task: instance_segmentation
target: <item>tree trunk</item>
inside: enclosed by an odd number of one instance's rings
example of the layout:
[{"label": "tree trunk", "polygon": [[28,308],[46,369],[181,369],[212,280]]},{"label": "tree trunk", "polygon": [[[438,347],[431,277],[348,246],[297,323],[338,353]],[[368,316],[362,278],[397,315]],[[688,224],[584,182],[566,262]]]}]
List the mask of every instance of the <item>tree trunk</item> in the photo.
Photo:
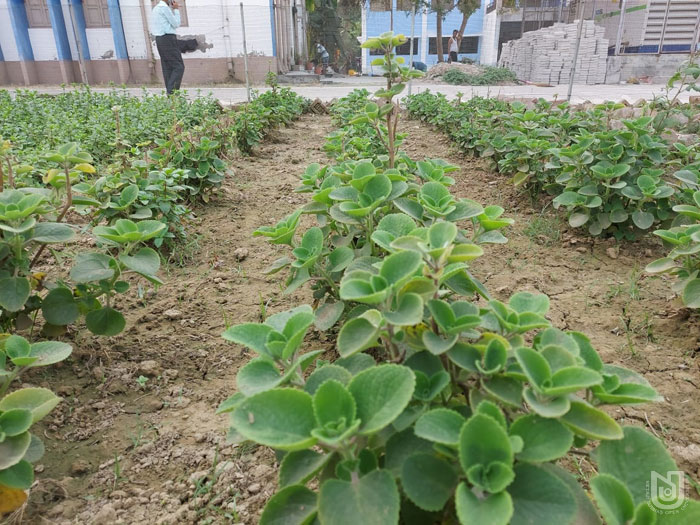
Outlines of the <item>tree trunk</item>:
[{"label": "tree trunk", "polygon": [[463,16],[460,27],[459,31],[459,35],[460,41],[463,36],[468,20],[471,15],[463,14]]},{"label": "tree trunk", "polygon": [[438,63],[444,62],[443,50],[442,41],[442,22],[443,14],[441,11],[437,11],[436,14],[437,18],[436,29],[436,43],[437,59]]}]

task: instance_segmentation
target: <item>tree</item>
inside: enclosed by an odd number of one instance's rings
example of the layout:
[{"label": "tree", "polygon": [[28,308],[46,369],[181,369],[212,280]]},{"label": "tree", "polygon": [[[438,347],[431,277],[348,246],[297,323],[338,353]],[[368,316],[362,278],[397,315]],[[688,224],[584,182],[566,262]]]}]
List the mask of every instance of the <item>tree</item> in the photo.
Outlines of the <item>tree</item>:
[{"label": "tree", "polygon": [[454,0],[431,0],[429,7],[431,11],[436,13],[437,20],[436,21],[436,49],[438,62],[444,62],[444,54],[442,42],[442,22],[446,16],[455,6]]},{"label": "tree", "polygon": [[479,10],[481,4],[479,0],[457,0],[457,7],[462,14],[462,20],[459,31],[460,37],[463,36],[469,18],[478,8]]},{"label": "tree", "polygon": [[449,0],[433,0],[430,2],[426,1],[424,5],[432,12],[436,13],[436,49],[438,62],[444,62],[444,58],[443,39],[442,35],[443,31],[443,20],[456,6],[462,14],[462,20],[459,31],[460,37],[463,35],[469,18],[481,5],[479,0]]}]

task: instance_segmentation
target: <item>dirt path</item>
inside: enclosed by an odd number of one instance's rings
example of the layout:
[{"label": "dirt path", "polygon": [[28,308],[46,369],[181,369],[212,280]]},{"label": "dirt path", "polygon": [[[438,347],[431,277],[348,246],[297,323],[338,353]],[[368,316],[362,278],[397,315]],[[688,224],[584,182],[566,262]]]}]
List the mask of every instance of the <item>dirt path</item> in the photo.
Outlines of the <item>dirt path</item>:
[{"label": "dirt path", "polygon": [[612,241],[594,241],[569,229],[565,221],[548,206],[543,213],[544,201],[533,205],[527,195],[518,195],[506,177],[493,172],[485,161],[461,155],[447,138],[422,123],[404,120],[402,130],[408,134],[402,148],[413,158],[442,158],[463,168],[454,177],[457,181],[454,191],[457,195],[474,199],[485,205],[496,204],[505,208],[505,215],[517,221],[506,234],[510,241],[505,245],[485,247],[486,255],[473,264],[474,271],[497,299],[504,300],[517,291],[543,292],[551,297],[550,320],[560,329],[580,331],[589,336],[605,362],[622,365],[640,372],[665,398],[666,402],[619,409],[612,413],[622,424],[641,424],[666,441],[679,465],[696,478],[700,475],[700,318],[681,307],[680,300],[672,297],[669,278],[647,276],[643,270],[647,263],[666,254],[661,244],[650,237],[640,242],[617,244]]},{"label": "dirt path", "polygon": [[[306,116],[291,127],[279,131],[258,150],[256,157],[236,159],[221,195],[202,210],[195,225],[198,247],[185,267],[167,267],[164,286],[154,295],[129,297],[122,306],[129,312],[127,332],[109,340],[74,333],[76,351],[69,365],[26,378],[27,382],[57,388],[65,398],[45,427],[46,456],[42,462],[39,486],[33,490],[24,522],[65,524],[256,523],[259,511],[277,486],[273,454],[263,447],[224,445],[225,418],[213,415],[218,403],[235,391],[235,372],[252,357],[238,346],[225,343],[219,336],[228,324],[260,320],[262,308],[272,313],[309,300],[308,291],[283,296],[280,275],[265,277],[261,271],[283,251],[250,234],[260,224],[271,224],[307,200],[305,195],[292,194],[298,175],[311,161],[327,162],[321,146],[331,128],[330,119]],[[526,196],[517,196],[504,177],[493,173],[481,162],[460,155],[443,136],[417,122],[404,121],[403,128],[408,134],[403,147],[412,158],[443,158],[463,168],[456,175],[456,193],[489,204],[501,204],[516,221],[506,245],[487,247],[485,256],[474,264],[474,270],[496,297],[504,299],[517,290],[542,291],[552,298],[551,318],[557,327],[586,332],[607,362],[620,363],[639,371],[667,398],[667,402],[613,413],[619,420],[645,425],[664,438],[683,467],[693,475],[700,464],[700,414],[697,402],[700,374],[698,370],[699,322],[685,317],[676,300],[669,301],[669,282],[643,275],[643,265],[663,253],[655,242],[622,245],[621,249],[572,234],[552,213],[537,214]]]},{"label": "dirt path", "polygon": [[[232,161],[233,177],[229,177],[219,196],[199,212],[193,231],[199,247],[184,267],[165,267],[165,285],[141,301],[134,295],[121,304],[127,314],[127,331],[109,340],[75,333],[75,353],[70,365],[53,371],[54,377],[30,376],[27,381],[54,387],[65,398],[45,427],[46,455],[42,462],[39,487],[32,493],[24,523],[154,524],[159,523],[256,523],[255,514],[275,488],[276,474],[270,466],[272,454],[263,448],[224,446],[226,418],[213,414],[218,404],[235,391],[235,373],[251,356],[240,347],[226,342],[219,336],[228,324],[260,320],[262,307],[273,313],[308,300],[303,290],[292,296],[282,296],[280,275],[264,276],[262,270],[284,251],[250,235],[260,225],[273,223],[306,201],[306,196],[292,193],[306,164],[327,159],[321,149],[325,135],[331,130],[330,119],[306,116],[289,128],[276,131],[253,156]],[[141,387],[139,377],[149,378]]]}]

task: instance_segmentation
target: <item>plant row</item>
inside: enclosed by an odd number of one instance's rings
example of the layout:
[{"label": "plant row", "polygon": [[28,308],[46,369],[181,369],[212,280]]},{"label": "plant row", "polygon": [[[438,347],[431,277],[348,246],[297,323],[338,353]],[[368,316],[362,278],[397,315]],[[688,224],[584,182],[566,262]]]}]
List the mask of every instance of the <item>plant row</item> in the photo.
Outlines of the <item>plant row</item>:
[{"label": "plant row", "polygon": [[[647,115],[621,121],[621,129],[611,127],[615,112],[624,106],[607,102],[588,110],[577,110],[566,104],[557,105],[539,101],[534,109],[528,109],[523,103],[477,98],[464,103],[448,101],[444,96],[425,93],[411,96],[406,103],[410,115],[435,125],[446,133],[466,151],[491,160],[494,168],[511,176],[514,185],[526,187],[533,198],[544,193],[552,198],[553,207],[566,209],[570,227],[585,228],[593,236],[613,236],[618,239],[633,239],[656,226],[654,233],[673,246],[674,251],[660,262],[650,265],[649,271],[669,271],[681,278],[677,287],[686,305],[697,308],[700,303],[700,281],[696,281],[700,267],[700,246],[693,237],[700,216],[697,212],[697,193],[700,188],[700,145],[677,143],[670,145],[657,129],[657,116]],[[639,110],[653,112],[653,105]]]},{"label": "plant row", "polygon": [[[155,149],[136,148],[119,156],[109,168],[105,162],[99,177],[93,156],[72,142],[43,153],[40,162],[47,168],[40,182],[32,178],[33,169],[17,163],[10,141],[0,141],[0,331],[0,504],[0,513],[21,505],[34,478],[33,463],[43,455],[43,443],[29,431],[31,426],[49,413],[61,399],[45,388],[23,388],[10,392],[10,385],[31,368],[53,364],[67,358],[73,350],[69,344],[53,341],[32,342],[11,332],[21,332],[33,339],[35,326],[43,319],[41,335],[51,338],[64,334],[68,325],[83,319],[87,328],[96,335],[113,336],[125,329],[125,317],[116,307],[117,296],[128,291],[136,277],[157,286],[163,283],[158,276],[162,256],[154,249],[178,234],[179,219],[189,214],[187,205],[196,199],[207,200],[209,192],[221,184],[226,164],[217,156],[225,149],[225,139],[236,136],[237,129],[230,129],[237,119],[230,119],[213,127],[180,131],[170,129],[170,139],[156,139]],[[245,112],[250,115],[264,107],[275,117],[266,115],[258,132],[261,138],[273,125],[286,124],[300,115],[307,102],[286,90],[258,97]],[[96,248],[68,255],[71,245],[86,228],[80,221],[81,214],[91,221]],[[62,260],[73,257],[67,276],[62,269]]]},{"label": "plant row", "polygon": [[[301,175],[300,192],[310,193],[310,203],[272,226],[254,232],[291,249],[291,254],[275,262],[270,271],[288,270],[288,292],[310,282],[316,302],[270,316],[262,323],[242,323],[226,329],[223,338],[251,349],[257,356],[237,372],[237,392],[222,403],[217,412],[230,414],[229,441],[249,440],[276,449],[279,460],[279,489],[263,509],[260,523],[340,525],[362,523],[562,524],[575,523],[645,524],[686,523],[700,516],[700,506],[692,502],[682,516],[656,514],[663,503],[648,494],[646,484],[652,472],[678,470],[663,443],[640,427],[621,426],[604,411],[605,405],[639,404],[661,399],[645,378],[626,368],[604,364],[588,338],[583,333],[558,331],[547,318],[548,296],[519,291],[505,301],[496,300],[470,273],[470,262],[481,256],[487,243],[507,242],[501,231],[512,223],[498,206],[485,206],[451,194],[453,166],[439,160],[413,161],[399,151],[395,135],[400,111],[394,99],[412,75],[392,50],[407,39],[387,32],[362,44],[383,53],[372,65],[383,66],[388,85],[353,113],[342,99],[336,106],[346,127],[370,126],[378,136],[364,151],[386,150],[351,161],[334,149],[341,161],[324,166],[313,164]],[[306,350],[305,337],[312,326],[336,336],[336,359],[322,360],[323,349]],[[597,472],[588,482],[592,495],[566,468],[573,453],[588,456]],[[316,225],[299,232],[302,213],[315,218]],[[349,98],[355,101],[367,95],[356,93]]]}]

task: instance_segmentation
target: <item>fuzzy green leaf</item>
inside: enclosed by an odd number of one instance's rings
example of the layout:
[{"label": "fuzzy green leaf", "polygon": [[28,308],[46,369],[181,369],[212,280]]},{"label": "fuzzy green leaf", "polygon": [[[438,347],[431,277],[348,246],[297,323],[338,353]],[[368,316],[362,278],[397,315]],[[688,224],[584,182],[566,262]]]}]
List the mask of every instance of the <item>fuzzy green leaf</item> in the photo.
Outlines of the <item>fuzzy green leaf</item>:
[{"label": "fuzzy green leaf", "polygon": [[454,410],[443,408],[436,408],[422,415],[416,422],[414,431],[417,436],[433,442],[455,447],[459,444],[460,432],[466,420],[463,416]]},{"label": "fuzzy green leaf", "polygon": [[513,500],[514,511],[511,521],[511,525],[560,525],[564,523],[570,523],[575,516],[577,511],[576,501],[571,491],[563,481],[543,467],[523,463],[515,466],[515,480],[507,489]]},{"label": "fuzzy green leaf", "polygon": [[555,419],[547,419],[533,414],[520,417],[511,424],[509,434],[521,437],[524,444],[523,449],[517,456],[519,460],[538,463],[555,460],[567,454],[573,443],[573,433],[567,428]]},{"label": "fuzzy green leaf", "polygon": [[232,417],[232,422],[235,429],[248,439],[267,446],[284,450],[300,450],[312,446],[316,440],[310,435],[316,424],[313,409],[312,397],[308,393],[292,389],[274,389],[259,393],[243,401],[234,411]]},{"label": "fuzzy green leaf", "polygon": [[449,462],[432,454],[424,453],[417,453],[407,458],[403,465],[400,479],[402,487],[407,496],[419,507],[428,511],[438,511],[442,509],[452,495],[458,482],[458,476]]},{"label": "fuzzy green leaf", "polygon": [[591,406],[587,403],[583,401],[576,401],[572,400],[570,410],[559,419],[578,435],[592,439],[611,440],[617,440],[622,439],[623,435],[622,428],[608,415],[604,412]]},{"label": "fuzzy green leaf", "polygon": [[319,497],[319,520],[325,525],[384,525],[398,523],[400,506],[399,493],[393,478],[386,470],[375,470],[354,481],[346,481],[335,479],[328,480],[322,484]]},{"label": "fuzzy green leaf", "polygon": [[317,511],[318,497],[316,493],[307,488],[302,485],[291,485],[281,490],[277,493],[267,502],[260,518],[260,525],[305,525],[310,523]]},{"label": "fuzzy green leaf", "polygon": [[483,495],[482,497],[478,497],[470,490],[464,481],[458,487],[455,496],[455,504],[458,517],[461,525],[482,525],[487,523],[490,525],[508,525],[513,512],[513,504],[509,493],[505,491],[495,494]]},{"label": "fuzzy green leaf", "polygon": [[[653,471],[665,477],[670,472],[679,470],[662,442],[640,427],[623,426],[624,437],[619,440],[602,442],[591,454],[592,458],[597,462],[599,474],[609,474],[623,483],[631,493],[636,505],[648,500],[647,487]],[[675,493],[680,494],[678,486],[680,480],[674,478],[672,482],[675,486]]]},{"label": "fuzzy green leaf", "polygon": [[631,495],[623,483],[614,477],[608,474],[599,474],[591,479],[589,482],[597,504],[605,520],[608,525],[626,525],[634,517],[635,509],[633,500]]},{"label": "fuzzy green leaf", "polygon": [[361,434],[370,434],[382,429],[396,419],[403,411],[412,397],[415,385],[415,377],[412,371],[405,366],[390,364],[385,364],[362,371],[352,379],[348,387],[357,404],[357,415],[362,422],[360,429]]}]

